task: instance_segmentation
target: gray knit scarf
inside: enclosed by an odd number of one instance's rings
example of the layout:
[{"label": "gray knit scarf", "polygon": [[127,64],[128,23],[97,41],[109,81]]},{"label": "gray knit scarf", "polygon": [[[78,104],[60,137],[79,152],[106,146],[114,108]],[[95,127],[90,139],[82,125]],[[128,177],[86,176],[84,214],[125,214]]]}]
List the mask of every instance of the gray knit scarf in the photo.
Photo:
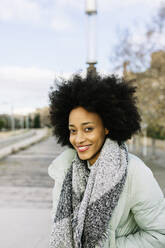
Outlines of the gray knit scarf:
[{"label": "gray knit scarf", "polygon": [[109,224],[113,211],[117,204],[125,182],[127,173],[128,155],[127,149],[124,143],[119,146],[118,143],[107,138],[103,146],[99,157],[95,163],[91,166],[91,170],[88,169],[87,162],[79,159],[78,156],[73,160],[71,166],[68,170],[63,183],[61,192],[54,221],[53,231],[51,235],[50,248],[85,248],[104,247],[104,243],[108,237],[109,233]]}]

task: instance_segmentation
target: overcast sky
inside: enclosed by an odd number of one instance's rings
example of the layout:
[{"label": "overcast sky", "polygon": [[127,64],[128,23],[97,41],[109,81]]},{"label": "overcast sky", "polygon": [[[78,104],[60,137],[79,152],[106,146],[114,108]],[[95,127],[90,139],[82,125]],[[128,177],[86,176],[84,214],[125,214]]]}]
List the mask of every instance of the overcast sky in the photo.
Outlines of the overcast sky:
[{"label": "overcast sky", "polygon": [[[10,112],[13,107],[14,113],[21,112],[27,112],[48,105],[48,92],[50,87],[53,83],[55,77],[62,75],[67,76],[80,71],[85,72],[87,67],[86,62],[87,55],[86,40],[86,29],[85,0],[0,0],[0,113]],[[140,37],[144,24],[148,22],[160,5],[161,0],[98,0],[97,31],[98,38],[97,41],[97,59],[98,63],[97,67],[98,71],[102,71],[107,73],[111,73],[111,66],[109,58],[118,39],[116,31],[129,27],[135,30],[137,37]]]}]

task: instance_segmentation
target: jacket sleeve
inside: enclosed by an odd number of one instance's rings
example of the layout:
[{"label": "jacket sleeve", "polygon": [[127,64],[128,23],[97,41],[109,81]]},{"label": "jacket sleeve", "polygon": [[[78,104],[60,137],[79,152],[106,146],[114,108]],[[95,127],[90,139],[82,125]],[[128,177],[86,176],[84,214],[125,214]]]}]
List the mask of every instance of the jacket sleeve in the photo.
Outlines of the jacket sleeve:
[{"label": "jacket sleeve", "polygon": [[131,210],[134,216],[136,222],[139,227],[139,231],[133,234],[129,234],[128,236],[123,236],[116,239],[116,247],[119,248],[165,248],[165,200],[162,192],[150,169],[146,166],[140,160],[140,164],[137,165],[136,173],[132,174],[132,179],[130,187],[130,194]]}]

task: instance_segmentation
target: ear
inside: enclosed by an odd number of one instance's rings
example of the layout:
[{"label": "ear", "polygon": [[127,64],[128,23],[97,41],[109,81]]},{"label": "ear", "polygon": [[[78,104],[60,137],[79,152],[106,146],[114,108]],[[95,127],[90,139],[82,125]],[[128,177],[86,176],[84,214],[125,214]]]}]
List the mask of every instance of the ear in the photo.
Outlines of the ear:
[{"label": "ear", "polygon": [[106,136],[109,132],[109,131],[106,127],[105,129],[105,134]]}]

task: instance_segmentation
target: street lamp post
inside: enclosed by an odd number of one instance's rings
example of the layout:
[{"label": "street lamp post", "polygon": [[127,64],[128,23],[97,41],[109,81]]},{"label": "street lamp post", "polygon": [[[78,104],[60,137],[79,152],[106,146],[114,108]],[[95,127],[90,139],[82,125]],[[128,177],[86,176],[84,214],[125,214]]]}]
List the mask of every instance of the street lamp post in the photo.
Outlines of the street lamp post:
[{"label": "street lamp post", "polygon": [[96,0],[86,0],[86,6],[87,22],[87,26],[88,30],[87,31],[87,64],[89,65],[87,69],[87,74],[89,77],[89,75],[93,77],[96,76],[96,69],[95,64],[97,63],[96,56],[96,23],[97,7]]}]

